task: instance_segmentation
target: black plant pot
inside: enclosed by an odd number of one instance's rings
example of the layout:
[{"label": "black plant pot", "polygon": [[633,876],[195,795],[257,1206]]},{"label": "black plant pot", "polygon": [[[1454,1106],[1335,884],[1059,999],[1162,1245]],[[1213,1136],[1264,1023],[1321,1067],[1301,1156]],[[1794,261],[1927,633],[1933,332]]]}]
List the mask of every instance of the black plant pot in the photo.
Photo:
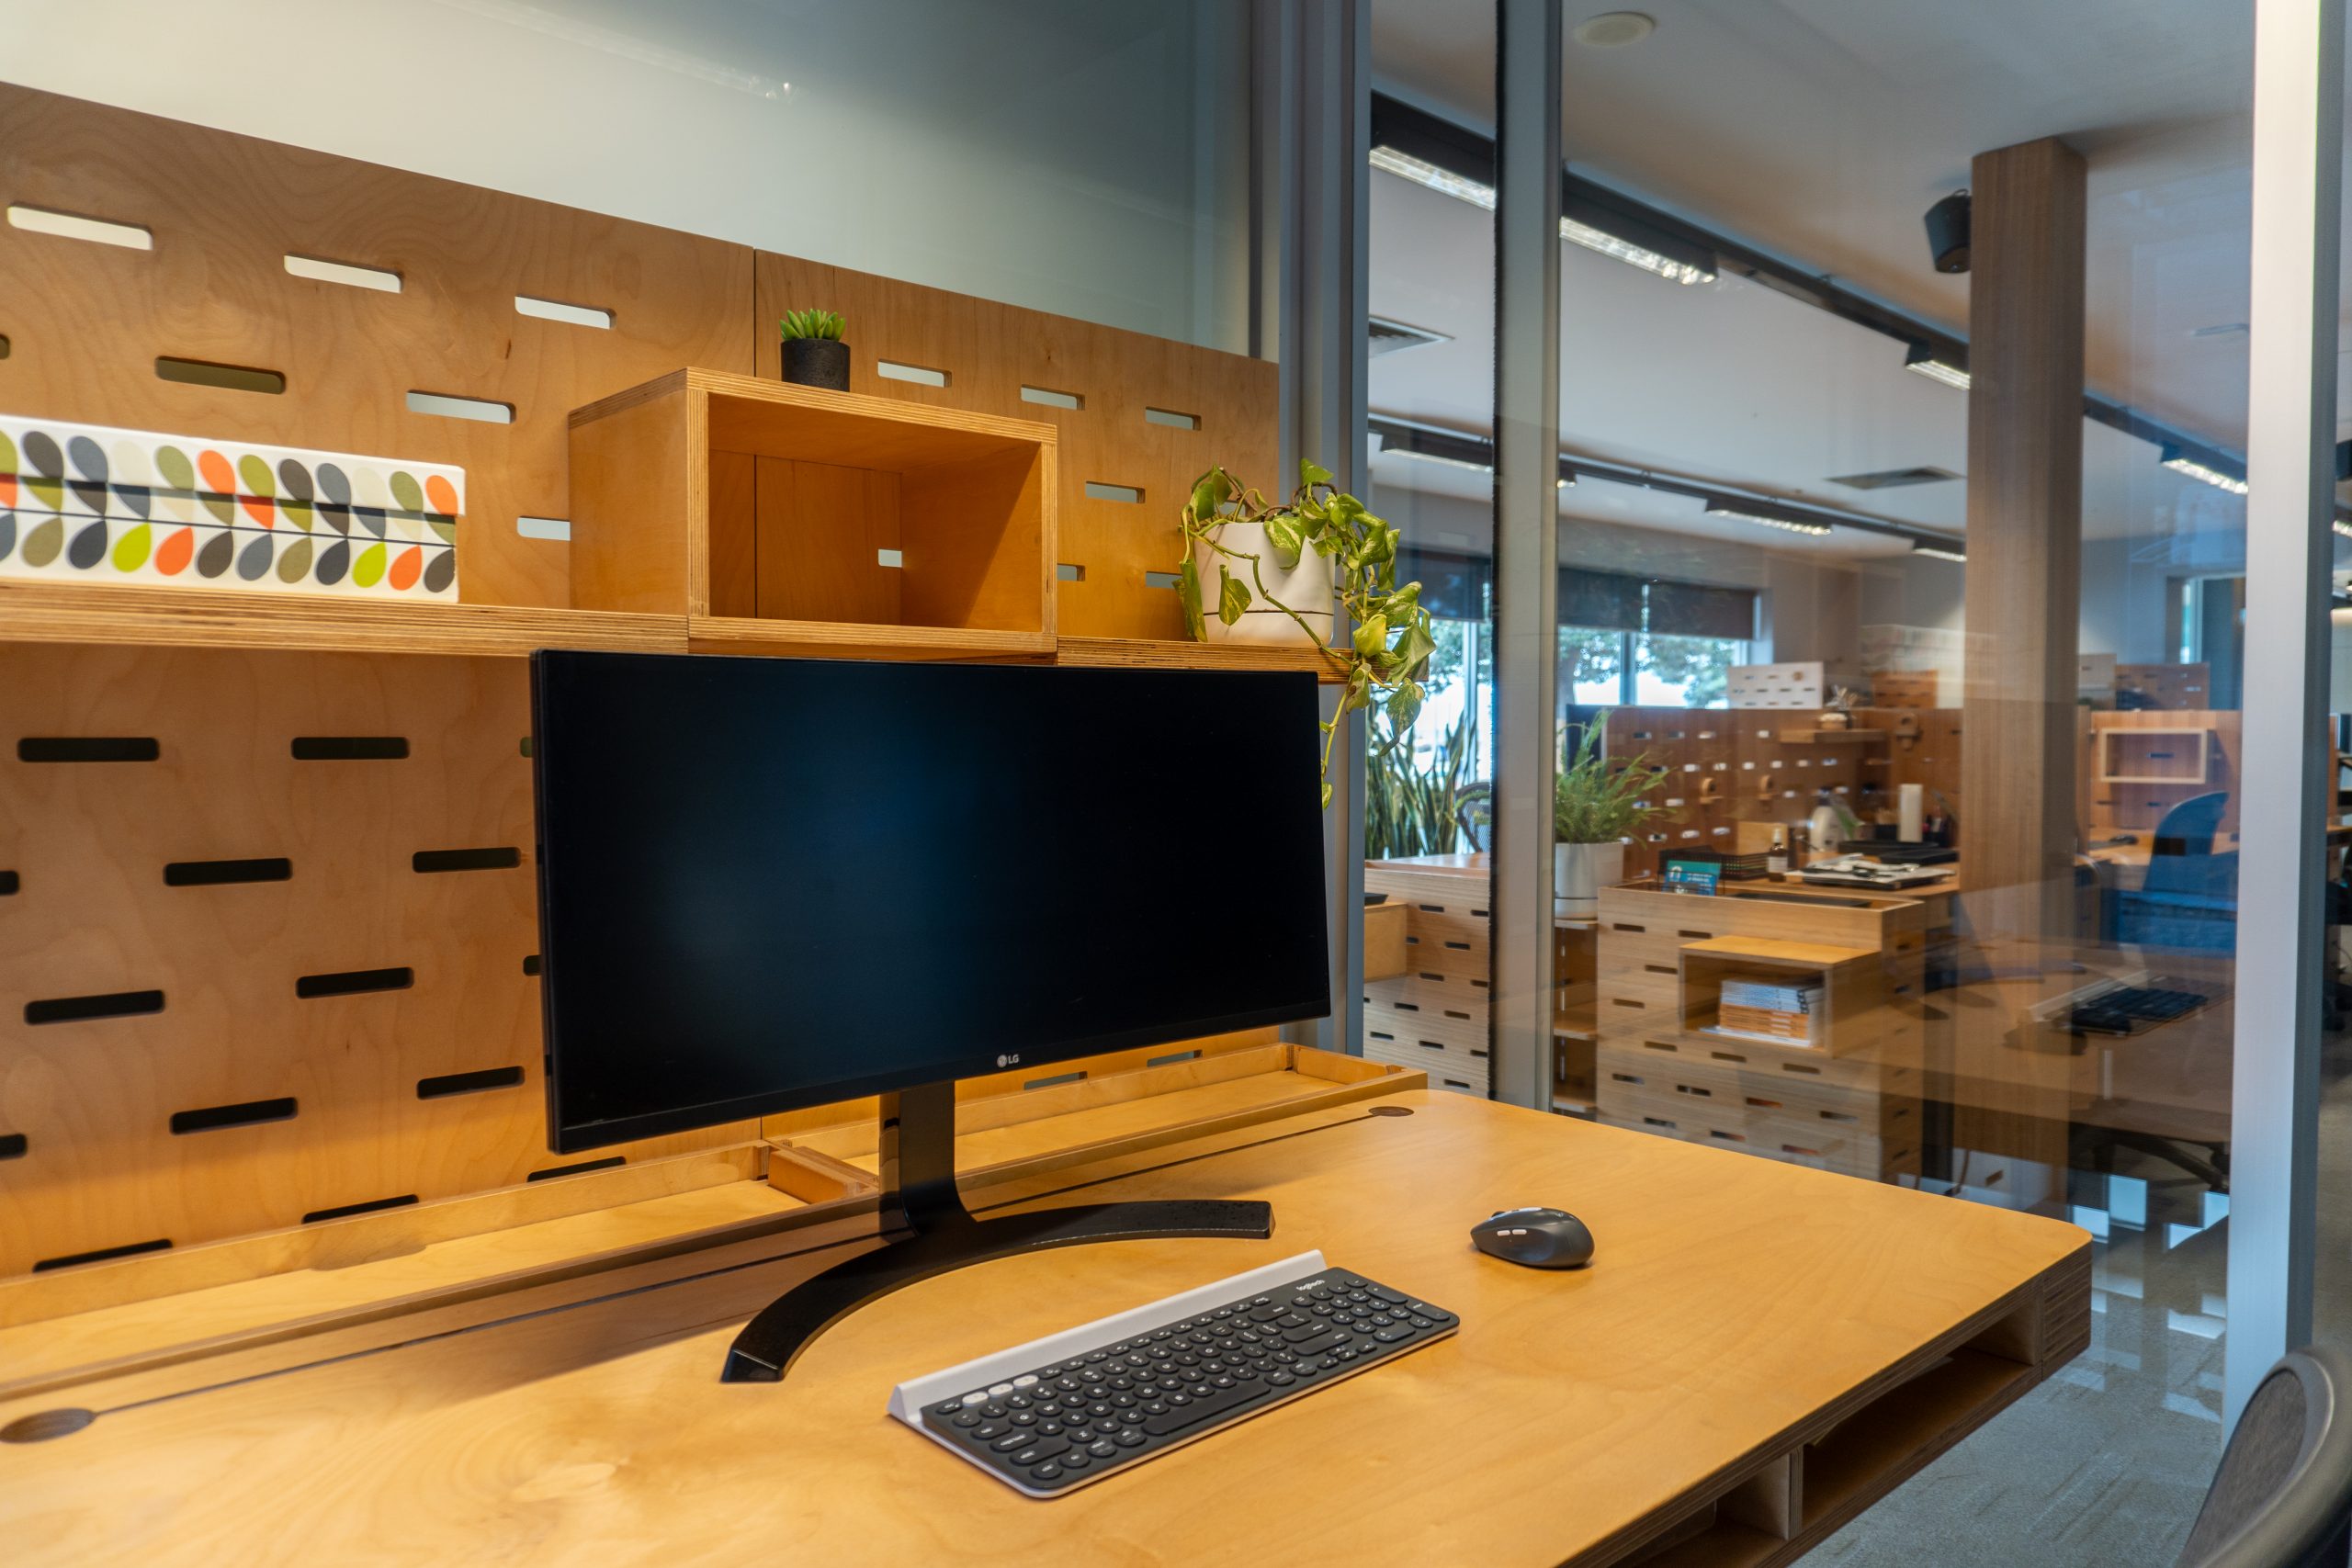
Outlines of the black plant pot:
[{"label": "black plant pot", "polygon": [[847,344],[838,340],[805,338],[786,340],[782,343],[782,380],[792,383],[842,391],[849,390],[850,355]]}]

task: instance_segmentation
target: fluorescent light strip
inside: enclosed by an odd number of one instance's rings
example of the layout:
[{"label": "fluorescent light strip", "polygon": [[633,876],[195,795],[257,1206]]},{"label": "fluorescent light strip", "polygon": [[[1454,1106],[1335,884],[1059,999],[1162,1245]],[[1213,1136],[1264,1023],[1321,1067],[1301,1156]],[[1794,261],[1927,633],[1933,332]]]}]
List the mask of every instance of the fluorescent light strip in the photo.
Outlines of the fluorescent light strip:
[{"label": "fluorescent light strip", "polygon": [[1829,525],[1791,519],[1742,511],[1728,505],[1710,503],[1706,510],[1708,515],[1731,519],[1754,525],[1812,536],[1827,536],[1834,531]]},{"label": "fluorescent light strip", "polygon": [[1949,562],[1964,564],[1967,559],[1964,550],[1951,549],[1918,542],[1914,542],[1911,554]]},{"label": "fluorescent light strip", "polygon": [[1489,211],[1496,208],[1496,196],[1494,188],[1390,148],[1377,145],[1371,150],[1369,160],[1371,166]]},{"label": "fluorescent light strip", "polygon": [[2162,464],[2164,468],[2199,480],[2231,494],[2244,496],[2247,494],[2249,487],[2245,481],[2183,456],[2175,456],[2165,459]]},{"label": "fluorescent light strip", "polygon": [[2332,521],[2331,526],[2335,534],[2352,539],[2352,523],[2340,518]]},{"label": "fluorescent light strip", "polygon": [[[1562,239],[1686,286],[1714,281],[1714,271],[1678,261],[1572,219],[1563,218],[1559,225]],[[1495,209],[1497,196],[1492,187],[1447,171],[1425,161],[1387,147],[1376,146],[1369,152],[1371,166],[1489,211]]]},{"label": "fluorescent light strip", "polygon": [[1943,385],[1965,391],[1969,389],[1972,384],[1970,372],[1938,360],[1930,358],[1906,362],[1905,368]]},{"label": "fluorescent light strip", "polygon": [[1418,461],[1451,467],[1490,476],[1493,471],[1491,465],[1446,455],[1401,446],[1384,447],[1384,451]]},{"label": "fluorescent light strip", "polygon": [[1561,238],[1597,253],[1615,258],[1685,287],[1714,281],[1716,275],[1713,270],[1671,258],[1565,216],[1560,222]]}]

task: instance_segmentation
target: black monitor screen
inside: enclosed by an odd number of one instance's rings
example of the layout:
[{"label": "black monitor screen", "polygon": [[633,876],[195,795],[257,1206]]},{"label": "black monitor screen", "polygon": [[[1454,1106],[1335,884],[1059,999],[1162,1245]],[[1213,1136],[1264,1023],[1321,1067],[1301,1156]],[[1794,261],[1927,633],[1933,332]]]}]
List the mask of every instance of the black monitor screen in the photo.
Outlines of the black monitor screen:
[{"label": "black monitor screen", "polygon": [[905,664],[548,651],[534,659],[534,718],[550,1144],[563,1152],[958,1077],[1329,1013],[1317,690],[1311,675]]}]

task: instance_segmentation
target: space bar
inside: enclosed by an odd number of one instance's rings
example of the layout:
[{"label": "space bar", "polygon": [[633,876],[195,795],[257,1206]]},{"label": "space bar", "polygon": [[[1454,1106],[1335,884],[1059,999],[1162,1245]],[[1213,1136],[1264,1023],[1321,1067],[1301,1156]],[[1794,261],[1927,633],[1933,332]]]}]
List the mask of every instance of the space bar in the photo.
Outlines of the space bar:
[{"label": "space bar", "polygon": [[1170,1409],[1164,1414],[1148,1417],[1143,1424],[1145,1433],[1153,1436],[1167,1435],[1186,1428],[1261,1397],[1268,1392],[1264,1384],[1253,1382],[1197,1398],[1186,1405]]}]

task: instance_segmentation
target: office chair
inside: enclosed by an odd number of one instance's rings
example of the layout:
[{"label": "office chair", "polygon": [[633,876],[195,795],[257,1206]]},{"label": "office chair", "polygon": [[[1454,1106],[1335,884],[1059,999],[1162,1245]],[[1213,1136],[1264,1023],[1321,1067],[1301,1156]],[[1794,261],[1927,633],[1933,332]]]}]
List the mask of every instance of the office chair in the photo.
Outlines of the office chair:
[{"label": "office chair", "polygon": [[2183,950],[2229,951],[2234,947],[2238,861],[2236,852],[2216,852],[2213,844],[2229,799],[2225,791],[2191,796],[2168,811],[2156,829],[2143,885],[2136,890],[2119,890],[2114,897],[2114,940],[2117,943]]},{"label": "office chair", "polygon": [[2267,1374],[2236,1424],[2176,1568],[2343,1568],[2352,1552],[2352,1413],[2341,1405],[2352,1364],[2329,1347],[2314,1346],[2285,1355]]}]

